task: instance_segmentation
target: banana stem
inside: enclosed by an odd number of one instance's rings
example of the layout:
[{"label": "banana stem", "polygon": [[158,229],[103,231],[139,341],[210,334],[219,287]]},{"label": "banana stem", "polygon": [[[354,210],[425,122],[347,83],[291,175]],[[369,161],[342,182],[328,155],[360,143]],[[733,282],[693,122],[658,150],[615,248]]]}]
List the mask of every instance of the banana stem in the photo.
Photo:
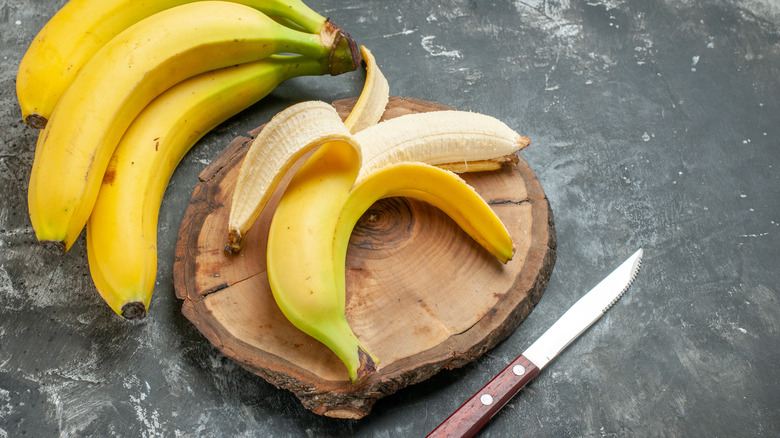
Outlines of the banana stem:
[{"label": "banana stem", "polygon": [[323,45],[331,47],[331,52],[329,62],[329,73],[334,76],[344,73],[357,70],[361,63],[361,57],[359,48],[355,40],[342,28],[334,23],[329,19],[327,19],[320,33],[320,35]]}]

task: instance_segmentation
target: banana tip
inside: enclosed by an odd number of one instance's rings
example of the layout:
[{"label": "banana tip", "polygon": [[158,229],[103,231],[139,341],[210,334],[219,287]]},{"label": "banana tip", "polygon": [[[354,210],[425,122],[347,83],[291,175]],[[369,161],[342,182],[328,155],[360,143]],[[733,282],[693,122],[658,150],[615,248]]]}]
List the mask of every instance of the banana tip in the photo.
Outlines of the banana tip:
[{"label": "banana tip", "polygon": [[25,123],[31,127],[37,129],[41,129],[45,128],[48,120],[44,117],[38,114],[31,114],[25,117]]},{"label": "banana tip", "polygon": [[519,137],[518,135],[518,143],[521,149],[528,147],[531,143],[531,139],[528,137],[520,135]]},{"label": "banana tip", "polygon": [[230,230],[228,238],[228,242],[225,246],[225,251],[230,254],[236,254],[241,251],[243,240],[243,236],[239,231],[235,230]]},{"label": "banana tip", "polygon": [[358,348],[359,366],[357,370],[357,377],[356,381],[362,380],[363,378],[376,372],[376,363],[373,357],[367,352],[362,348]]},{"label": "banana tip", "polygon": [[61,241],[44,240],[40,242],[41,246],[47,251],[60,255],[64,255],[66,253],[67,249],[65,242]]},{"label": "banana tip", "polygon": [[121,316],[126,319],[130,320],[141,319],[146,316],[146,308],[144,303],[137,301],[127,303],[122,307],[122,311]]}]

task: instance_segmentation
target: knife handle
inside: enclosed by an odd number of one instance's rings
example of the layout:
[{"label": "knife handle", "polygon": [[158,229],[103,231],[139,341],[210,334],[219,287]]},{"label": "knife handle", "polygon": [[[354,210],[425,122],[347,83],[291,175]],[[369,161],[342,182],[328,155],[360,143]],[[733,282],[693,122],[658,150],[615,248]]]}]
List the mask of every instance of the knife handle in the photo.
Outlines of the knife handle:
[{"label": "knife handle", "polygon": [[463,437],[472,437],[519,391],[539,374],[540,369],[524,356],[520,355],[511,363],[429,434],[426,438]]}]

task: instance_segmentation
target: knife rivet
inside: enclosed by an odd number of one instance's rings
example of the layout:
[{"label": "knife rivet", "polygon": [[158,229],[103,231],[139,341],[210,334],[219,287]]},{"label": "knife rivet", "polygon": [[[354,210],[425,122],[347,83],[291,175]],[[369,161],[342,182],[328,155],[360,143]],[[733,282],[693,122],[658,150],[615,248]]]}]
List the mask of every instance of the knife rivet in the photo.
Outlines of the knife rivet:
[{"label": "knife rivet", "polygon": [[483,394],[480,398],[481,403],[486,406],[487,406],[493,403],[493,398],[491,395],[487,394]]},{"label": "knife rivet", "polygon": [[513,370],[513,373],[518,376],[523,376],[521,375],[525,374],[526,370],[522,365],[515,365],[512,370]]}]

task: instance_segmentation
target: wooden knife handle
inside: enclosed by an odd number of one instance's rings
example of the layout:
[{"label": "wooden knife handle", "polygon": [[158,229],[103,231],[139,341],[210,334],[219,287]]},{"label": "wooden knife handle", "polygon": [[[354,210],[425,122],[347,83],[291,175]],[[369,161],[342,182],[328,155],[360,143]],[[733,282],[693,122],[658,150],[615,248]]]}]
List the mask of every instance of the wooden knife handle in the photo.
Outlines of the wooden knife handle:
[{"label": "wooden knife handle", "polygon": [[520,355],[504,369],[427,436],[429,438],[458,437],[472,437],[522,388],[539,374],[540,369],[524,356]]}]

